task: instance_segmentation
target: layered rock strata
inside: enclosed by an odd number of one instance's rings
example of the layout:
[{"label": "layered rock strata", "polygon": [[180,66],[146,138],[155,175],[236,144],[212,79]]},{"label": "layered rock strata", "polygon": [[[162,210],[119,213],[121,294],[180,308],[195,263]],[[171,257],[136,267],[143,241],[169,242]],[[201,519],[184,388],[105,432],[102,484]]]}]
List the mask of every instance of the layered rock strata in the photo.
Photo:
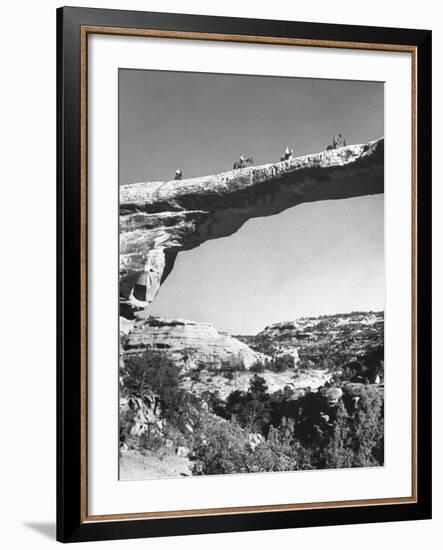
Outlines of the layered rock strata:
[{"label": "layered rock strata", "polygon": [[185,372],[190,369],[201,368],[212,370],[238,370],[247,369],[258,360],[263,360],[266,356],[261,353],[252,351],[248,345],[229,335],[217,331],[211,323],[201,323],[178,319],[170,319],[155,317],[150,318],[137,320],[133,325],[132,330],[128,333],[124,347],[123,357],[142,353],[148,348],[159,350],[166,353]]},{"label": "layered rock strata", "polygon": [[176,181],[136,183],[120,187],[120,283],[121,313],[129,318],[135,309],[144,308],[154,299],[161,285],[171,271],[178,251],[193,249],[208,240],[228,236],[234,233],[250,218],[274,215],[296,205],[306,202],[339,199],[381,193],[384,189],[384,140],[380,139],[363,145],[353,145],[265,165],[248,167],[213,175]]}]

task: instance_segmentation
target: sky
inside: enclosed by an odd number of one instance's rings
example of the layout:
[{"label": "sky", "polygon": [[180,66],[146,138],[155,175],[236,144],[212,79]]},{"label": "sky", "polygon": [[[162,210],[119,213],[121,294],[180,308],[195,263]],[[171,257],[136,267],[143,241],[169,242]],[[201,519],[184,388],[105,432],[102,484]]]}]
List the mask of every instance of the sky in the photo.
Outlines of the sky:
[{"label": "sky", "polygon": [[[384,86],[378,82],[369,82],[134,70],[119,69],[120,184],[173,179],[176,168],[180,167],[185,178],[216,173],[230,169],[241,153],[253,157],[256,165],[278,160],[286,144],[293,149],[296,156],[324,150],[335,134],[342,133],[348,143],[363,143],[384,135]],[[249,220],[234,236],[208,241],[196,249],[179,253],[173,270],[148,310],[151,315],[177,317],[213,323],[217,328],[235,334],[254,334],[269,324],[305,316],[363,310],[384,310],[384,195],[378,195],[334,201],[323,201],[299,205],[277,215]]]}]

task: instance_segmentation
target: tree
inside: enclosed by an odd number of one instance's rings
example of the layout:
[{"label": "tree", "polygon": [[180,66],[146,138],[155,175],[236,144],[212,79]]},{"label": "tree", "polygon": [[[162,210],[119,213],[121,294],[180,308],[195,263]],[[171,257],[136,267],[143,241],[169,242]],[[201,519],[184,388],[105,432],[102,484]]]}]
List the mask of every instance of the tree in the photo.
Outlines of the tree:
[{"label": "tree", "polygon": [[276,428],[271,426],[266,440],[254,449],[247,462],[247,467],[249,472],[268,471],[293,471],[311,468],[310,463],[310,454],[300,443],[294,436],[294,420],[283,418],[281,424]]},{"label": "tree", "polygon": [[384,460],[384,440],[383,401],[382,397],[375,388],[367,387],[363,391],[360,397],[356,414],[349,416],[342,402],[336,412],[336,418],[327,429],[318,428],[318,437],[311,440],[310,448],[313,454],[313,462],[316,468],[327,468],[366,467],[382,465]]},{"label": "tree", "polygon": [[342,403],[338,408],[335,421],[333,422],[332,429],[324,431],[322,446],[317,451],[317,468],[348,468],[354,466],[355,458],[352,443],[351,428],[348,415],[345,408]]},{"label": "tree", "polygon": [[143,398],[144,395],[151,392],[158,394],[164,409],[172,411],[182,406],[185,398],[185,391],[179,388],[179,370],[165,353],[149,348],[140,356],[136,355],[128,357],[122,375],[122,383],[125,391],[130,395]]},{"label": "tree", "polygon": [[258,360],[254,362],[251,366],[249,370],[254,373],[263,373],[265,370],[265,363],[262,361],[258,359]]},{"label": "tree", "polygon": [[201,429],[200,441],[197,445],[194,453],[195,461],[192,473],[199,475],[251,472],[284,471],[303,469],[307,469],[309,465],[308,455],[298,442],[293,439],[293,426],[289,423],[284,423],[280,428],[272,428],[267,441],[263,440],[258,446],[252,448],[248,441],[249,431],[240,427],[235,420],[228,421],[209,415],[204,420],[200,427]]},{"label": "tree", "polygon": [[246,461],[248,453],[246,446],[246,439],[243,430],[234,422],[230,422],[218,418],[213,415],[209,415],[204,418],[200,427],[200,439],[195,447],[194,455],[195,461],[193,468],[193,473],[199,475],[222,474],[237,473],[246,472]]},{"label": "tree", "polygon": [[383,399],[379,392],[373,387],[367,387],[362,393],[359,401],[357,414],[353,417],[352,435],[355,452],[355,465],[362,466],[372,466],[383,465],[384,461],[384,406]]},{"label": "tree", "polygon": [[267,391],[267,387],[265,379],[256,374],[251,378],[249,387],[247,392],[236,390],[229,395],[226,402],[225,413],[228,418],[233,418],[238,422],[240,426],[249,430],[262,433],[265,426],[270,422],[271,404],[270,397]]},{"label": "tree", "polygon": [[276,355],[271,362],[271,369],[275,372],[283,372],[289,370],[293,370],[295,367],[295,360],[292,354],[283,354],[281,355]]}]

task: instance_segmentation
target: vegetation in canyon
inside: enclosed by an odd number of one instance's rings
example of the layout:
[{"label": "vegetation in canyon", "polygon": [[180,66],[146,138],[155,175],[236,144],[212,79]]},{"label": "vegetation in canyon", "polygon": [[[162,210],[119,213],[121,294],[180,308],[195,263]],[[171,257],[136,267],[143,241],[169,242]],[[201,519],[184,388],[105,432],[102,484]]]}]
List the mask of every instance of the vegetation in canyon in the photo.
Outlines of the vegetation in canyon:
[{"label": "vegetation in canyon", "polygon": [[[301,319],[293,322],[271,325],[256,336],[236,336],[258,354],[258,359],[248,368],[240,365],[223,370],[211,364],[186,369],[164,347],[146,346],[142,352],[125,356],[120,371],[121,393],[120,434],[122,458],[128,451],[140,453],[149,461],[162,461],[165,466],[169,457],[176,455],[183,458],[183,468],[169,472],[166,466],[163,475],[198,475],[377,466],[384,465],[384,384],[383,313],[354,312],[350,314]],[[315,390],[307,385],[286,382],[302,378],[320,370],[329,374]],[[227,376],[225,382],[233,391],[220,393],[216,380]],[[266,376],[282,382],[270,388]],[[235,386],[236,379],[248,380],[247,386]],[[148,463],[146,476],[151,476]],[[204,378],[204,384],[196,384]]]}]

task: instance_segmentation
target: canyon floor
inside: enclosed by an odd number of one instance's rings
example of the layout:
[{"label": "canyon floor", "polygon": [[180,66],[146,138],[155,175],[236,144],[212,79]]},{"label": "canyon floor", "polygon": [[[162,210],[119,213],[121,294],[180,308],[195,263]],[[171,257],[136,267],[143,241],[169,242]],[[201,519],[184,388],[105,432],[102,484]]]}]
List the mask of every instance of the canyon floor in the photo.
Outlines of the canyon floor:
[{"label": "canyon floor", "polygon": [[120,473],[119,477],[120,481],[172,477],[188,476],[192,475],[191,470],[191,462],[188,458],[178,456],[165,450],[156,452],[133,450],[129,450],[121,454],[119,465]]},{"label": "canyon floor", "polygon": [[[217,424],[221,430],[237,430],[237,420],[245,416],[242,407],[249,407],[257,392],[261,392],[259,400],[268,402],[250,423],[242,420],[246,447],[253,451],[247,439],[266,432],[270,427],[259,423],[268,415],[266,422],[273,422],[284,415],[300,416],[307,405],[299,406],[304,397],[311,393],[318,401],[312,422],[331,424],[329,418],[335,414],[322,396],[333,386],[352,406],[368,388],[383,396],[384,388],[379,375],[374,375],[374,364],[378,373],[383,373],[384,312],[353,312],[353,313],[304,318],[270,325],[256,335],[227,335],[208,323],[197,323],[185,320],[148,317],[123,322],[121,326],[122,363],[121,368],[121,421],[127,436],[120,452],[120,480],[187,476],[196,474],[193,470],[199,450],[199,440],[205,440],[202,423]],[[177,410],[173,422],[165,411],[155,405],[157,398],[154,394],[135,400],[126,382],[128,365],[139,365],[143,376],[143,360],[147,351],[164,357],[176,374],[175,389],[187,395],[192,405]],[[149,387],[149,378],[143,382]],[[362,372],[353,372],[360,367]]]}]

